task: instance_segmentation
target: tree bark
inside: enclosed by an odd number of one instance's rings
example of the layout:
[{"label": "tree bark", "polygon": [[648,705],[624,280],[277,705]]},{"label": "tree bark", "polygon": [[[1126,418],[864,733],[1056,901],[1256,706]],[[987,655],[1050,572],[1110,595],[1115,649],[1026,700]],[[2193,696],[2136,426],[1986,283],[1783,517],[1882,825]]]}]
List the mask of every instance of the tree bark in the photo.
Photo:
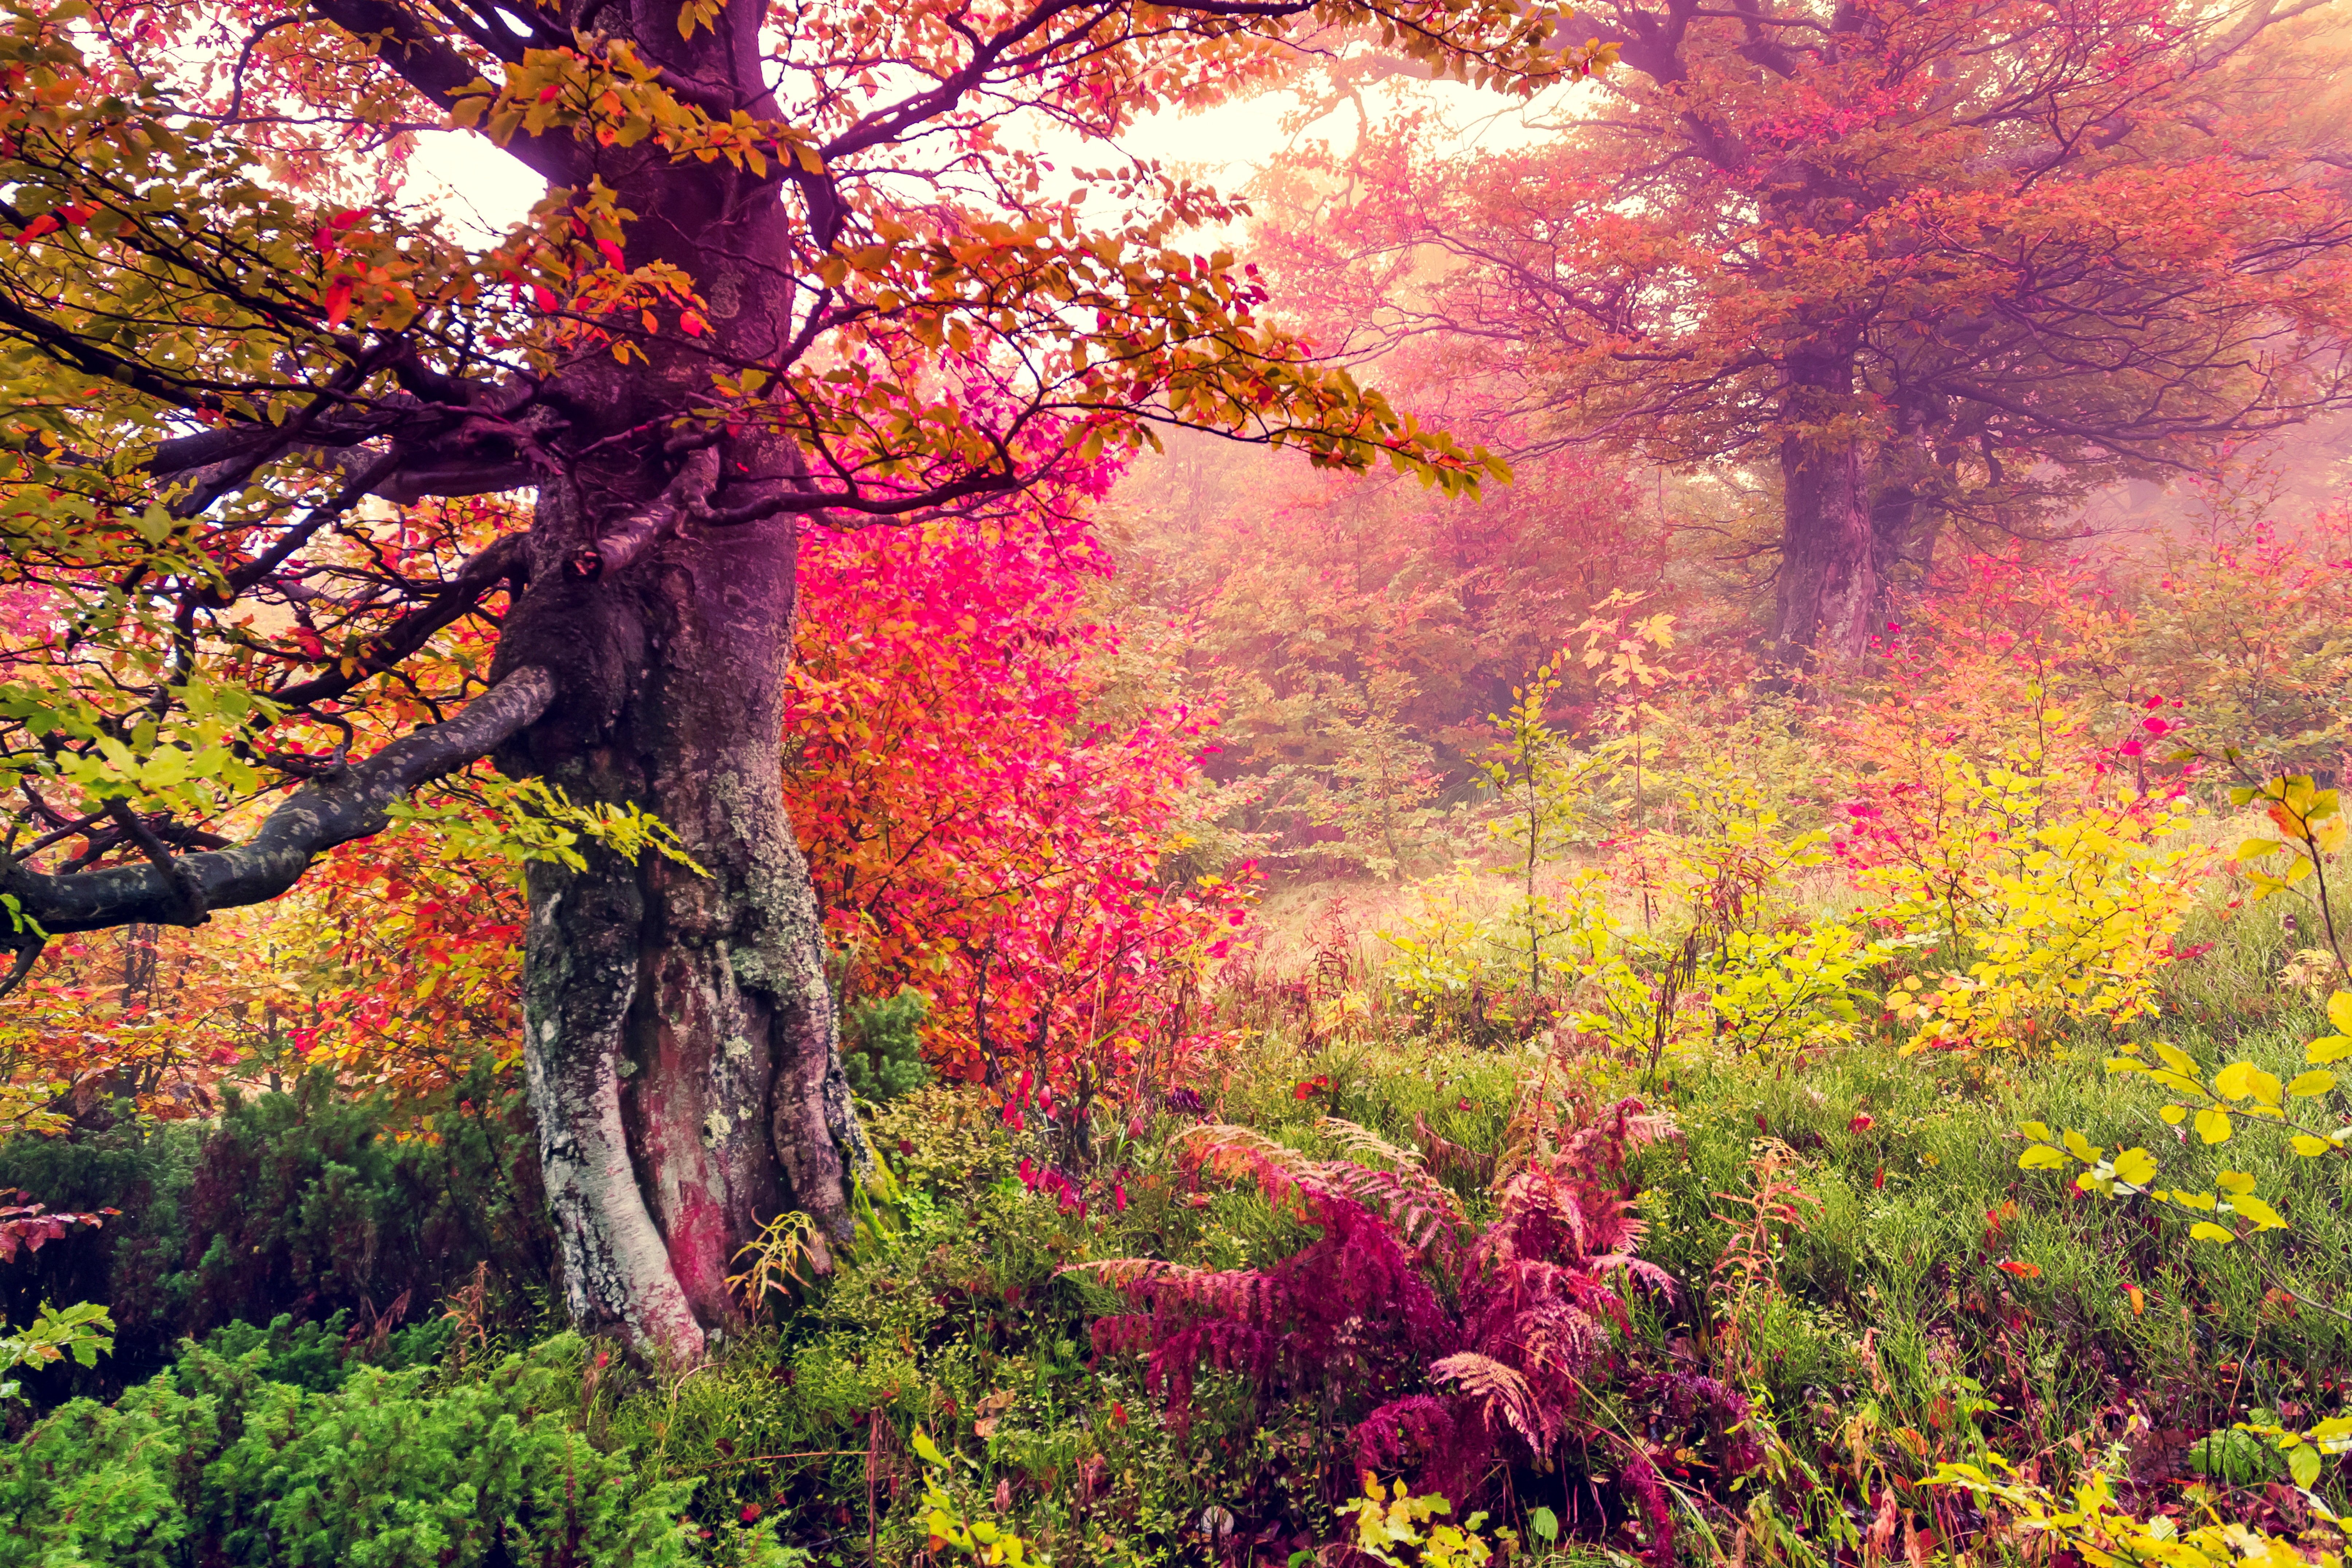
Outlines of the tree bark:
[{"label": "tree bark", "polygon": [[1784,512],[1770,659],[1785,679],[1801,679],[1822,665],[1845,662],[1862,655],[1882,593],[1864,440],[1838,419],[1849,414],[1854,377],[1852,351],[1832,348],[1791,354],[1788,399],[1792,429],[1780,445]]},{"label": "tree bark", "polygon": [[[557,593],[547,613],[563,624],[602,626],[624,690],[607,723],[572,729],[562,714],[533,736],[533,767],[578,798],[639,806],[675,830],[700,871],[650,854],[633,866],[599,852],[582,871],[543,863],[531,868],[524,992],[530,1084],[573,1317],[685,1357],[700,1353],[706,1332],[741,1321],[725,1280],[736,1251],[780,1212],[798,1208],[835,1237],[848,1230],[848,1178],[864,1154],[836,1047],[819,909],[782,798],[780,742],[794,602],[793,526],[779,522],[665,540],[620,577]],[[603,614],[581,615],[586,597],[606,600]]]},{"label": "tree bark", "polygon": [[[676,833],[698,870],[648,853],[635,866],[593,852],[584,869],[532,866],[525,960],[526,1063],[573,1318],[683,1361],[743,1318],[725,1281],[740,1249],[781,1214],[798,1209],[835,1239],[849,1234],[851,1179],[866,1158],[838,1054],[820,909],[782,798],[782,734],[795,616],[797,524],[790,516],[729,523],[803,481],[806,468],[789,439],[753,419],[711,430],[683,451],[664,443],[679,410],[709,400],[715,366],[788,363],[793,353],[792,216],[771,179],[646,148],[601,154],[599,176],[638,219],[626,232],[627,262],[666,261],[683,270],[704,302],[705,331],[653,338],[637,364],[585,357],[569,378],[572,467],[540,488],[530,539],[530,585],[502,626],[498,665],[538,665],[558,671],[561,690],[545,716],[499,758],[504,767],[545,777],[578,799],[640,808]],[[722,85],[755,116],[776,111],[761,85],[756,6],[726,7],[719,26],[682,37],[665,6],[634,12],[638,49],[683,81]]]}]

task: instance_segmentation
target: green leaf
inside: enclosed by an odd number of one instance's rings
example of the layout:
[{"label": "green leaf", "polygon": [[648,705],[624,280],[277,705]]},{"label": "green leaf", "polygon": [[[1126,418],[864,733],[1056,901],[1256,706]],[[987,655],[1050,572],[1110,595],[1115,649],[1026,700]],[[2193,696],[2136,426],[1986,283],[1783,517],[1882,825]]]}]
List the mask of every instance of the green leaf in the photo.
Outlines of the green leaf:
[{"label": "green leaf", "polygon": [[2311,1444],[2302,1444],[2287,1452],[2288,1468],[2296,1486],[2307,1490],[2317,1482],[2322,1468],[2322,1458],[2318,1449]]},{"label": "green leaf", "polygon": [[948,1461],[927,1433],[919,1426],[912,1436],[911,1444],[919,1457],[927,1463],[944,1467]]}]

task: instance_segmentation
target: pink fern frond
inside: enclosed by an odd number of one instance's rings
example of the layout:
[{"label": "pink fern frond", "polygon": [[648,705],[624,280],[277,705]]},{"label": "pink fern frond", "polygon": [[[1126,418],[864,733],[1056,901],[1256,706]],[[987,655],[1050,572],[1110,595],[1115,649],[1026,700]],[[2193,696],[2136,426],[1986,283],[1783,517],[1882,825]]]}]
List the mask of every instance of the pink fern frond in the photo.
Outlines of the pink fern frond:
[{"label": "pink fern frond", "polygon": [[1479,1403],[1491,1426],[1496,1415],[1537,1454],[1546,1454],[1555,1435],[1552,1425],[1557,1414],[1541,1407],[1528,1381],[1517,1370],[1500,1361],[1475,1352],[1462,1352],[1431,1363],[1427,1373],[1433,1384],[1451,1384]]},{"label": "pink fern frond", "polygon": [[1411,1152],[1402,1150],[1353,1123],[1327,1118],[1322,1126],[1351,1148],[1398,1163],[1395,1171],[1380,1170],[1349,1160],[1318,1161],[1251,1129],[1224,1124],[1204,1124],[1186,1133],[1181,1157],[1188,1168],[1216,1178],[1254,1180],[1272,1203],[1296,1198],[1312,1210],[1337,1201],[1352,1204],[1379,1216],[1397,1233],[1410,1249],[1428,1252],[1450,1268],[1468,1222],[1454,1194],[1425,1170]]},{"label": "pink fern frond", "polygon": [[1129,1258],[1097,1260],[1064,1266],[1056,1273],[1088,1277],[1158,1310],[1179,1310],[1201,1316],[1223,1318],[1253,1324],[1265,1324],[1281,1311],[1283,1289],[1278,1280],[1257,1270],[1209,1270],[1155,1259]]}]

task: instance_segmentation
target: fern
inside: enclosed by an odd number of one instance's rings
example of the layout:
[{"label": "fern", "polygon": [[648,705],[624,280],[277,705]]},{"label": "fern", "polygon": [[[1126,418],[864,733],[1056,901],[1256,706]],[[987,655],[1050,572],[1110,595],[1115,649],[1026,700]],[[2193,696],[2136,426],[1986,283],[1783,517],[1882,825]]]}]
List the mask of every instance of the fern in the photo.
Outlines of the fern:
[{"label": "fern", "polygon": [[1088,1276],[1140,1301],[1171,1307],[1191,1313],[1265,1326],[1280,1317],[1282,1287],[1273,1277],[1256,1270],[1205,1270],[1153,1259],[1120,1258],[1070,1265],[1061,1272]]},{"label": "fern", "polygon": [[1497,1415],[1533,1450],[1540,1454],[1549,1450],[1563,1420],[1559,1407],[1539,1405],[1532,1384],[1517,1369],[1476,1352],[1461,1352],[1431,1363],[1427,1373],[1433,1384],[1454,1384],[1465,1396],[1478,1402],[1482,1420],[1491,1430]]},{"label": "fern", "polygon": [[1248,1183],[1318,1229],[1317,1238],[1271,1269],[1210,1271],[1136,1258],[1076,1265],[1066,1270],[1121,1292],[1137,1310],[1098,1321],[1092,1335],[1097,1354],[1145,1356],[1147,1386],[1165,1399],[1175,1430],[1188,1432],[1195,1378],[1209,1367],[1235,1376],[1259,1397],[1311,1396],[1328,1412],[1359,1409],[1349,1470],[1417,1471],[1420,1485],[1472,1507],[1499,1465],[1524,1463],[1546,1472],[1569,1460],[1573,1440],[1616,1448],[1627,1495],[1647,1522],[1653,1562],[1673,1548],[1658,1470],[1644,1449],[1602,1426],[1589,1391],[1608,1384],[1648,1393],[1674,1422],[1711,1426],[1727,1474],[1740,1474],[1760,1457],[1741,1435],[1745,1403],[1706,1379],[1648,1377],[1625,1364],[1621,1346],[1631,1321],[1625,1291],[1641,1287],[1671,1296],[1670,1278],[1639,1256],[1644,1228],[1624,1196],[1622,1168],[1632,1150],[1673,1133],[1672,1124],[1633,1100],[1602,1108],[1572,1106],[1547,1121],[1496,1189],[1496,1218],[1480,1228],[1415,1152],[1353,1123],[1326,1119],[1320,1130],[1354,1158],[1318,1160],[1247,1128],[1208,1123],[1186,1134],[1181,1160],[1194,1177]]},{"label": "fern", "polygon": [[1248,1128],[1219,1123],[1207,1123],[1184,1134],[1182,1157],[1192,1173],[1227,1179],[1243,1176],[1256,1182],[1270,1203],[1279,1205],[1295,1201],[1309,1208],[1336,1200],[1362,1208],[1386,1220],[1408,1251],[1429,1252],[1441,1266],[1450,1265],[1470,1225],[1454,1194],[1420,1165],[1418,1155],[1394,1147],[1362,1127],[1338,1118],[1324,1118],[1318,1126],[1349,1149],[1392,1163],[1394,1170],[1379,1170],[1351,1160],[1318,1161]]}]

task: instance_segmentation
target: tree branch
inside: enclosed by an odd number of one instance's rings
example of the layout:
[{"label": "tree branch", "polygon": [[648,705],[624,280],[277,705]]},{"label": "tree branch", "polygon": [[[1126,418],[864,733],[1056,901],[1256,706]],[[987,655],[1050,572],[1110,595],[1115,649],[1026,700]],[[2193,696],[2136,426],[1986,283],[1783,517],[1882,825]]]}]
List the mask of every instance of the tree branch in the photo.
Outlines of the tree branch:
[{"label": "tree branch", "polygon": [[[421,95],[446,112],[453,108],[458,92],[481,78],[475,67],[444,39],[444,30],[392,0],[313,0],[317,12],[357,37],[377,41],[378,57]],[[554,184],[575,184],[583,173],[578,146],[568,137],[518,134],[503,146],[506,152]]]},{"label": "tree branch", "polygon": [[545,668],[534,666],[513,671],[450,721],[421,728],[335,778],[305,787],[271,813],[250,840],[233,847],[177,858],[168,872],[151,862],[77,875],[51,875],[9,867],[1,884],[20,901],[24,915],[50,935],[110,928],[136,921],[176,923],[185,920],[193,892],[205,910],[238,907],[272,900],[293,886],[317,856],[341,844],[371,836],[388,825],[387,807],[415,786],[478,760],[537,720],[553,700],[556,681]]},{"label": "tree branch", "polygon": [[326,674],[268,693],[272,701],[293,708],[339,698],[373,676],[394,668],[424,647],[435,635],[469,611],[501,583],[525,574],[529,564],[524,534],[509,534],[468,560],[434,598],[402,616],[364,648],[359,658],[341,663]]}]

